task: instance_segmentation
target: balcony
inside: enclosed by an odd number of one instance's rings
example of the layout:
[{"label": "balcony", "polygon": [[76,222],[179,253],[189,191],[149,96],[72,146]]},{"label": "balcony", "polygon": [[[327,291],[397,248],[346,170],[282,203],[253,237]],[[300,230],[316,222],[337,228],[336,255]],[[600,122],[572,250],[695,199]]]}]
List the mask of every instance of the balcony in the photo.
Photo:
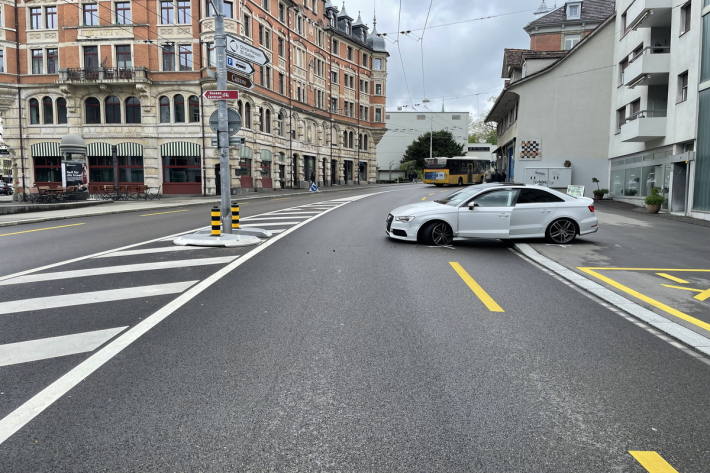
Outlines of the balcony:
[{"label": "balcony", "polygon": [[624,72],[624,84],[631,88],[638,86],[643,86],[663,84],[667,84],[669,79],[670,65],[670,48],[664,47],[646,47],[638,54],[632,58],[628,66]]},{"label": "balcony", "polygon": [[673,0],[635,0],[626,12],[626,20],[627,30],[663,26],[670,27],[672,8],[676,2]]},{"label": "balcony", "polygon": [[644,110],[634,114],[627,119],[620,129],[620,140],[623,142],[643,142],[655,140],[663,138],[666,132],[666,111],[650,111]]},{"label": "balcony", "polygon": [[58,83],[63,84],[71,84],[75,85],[79,84],[132,83],[149,83],[147,68],[103,68],[89,69],[72,68],[60,70]]}]

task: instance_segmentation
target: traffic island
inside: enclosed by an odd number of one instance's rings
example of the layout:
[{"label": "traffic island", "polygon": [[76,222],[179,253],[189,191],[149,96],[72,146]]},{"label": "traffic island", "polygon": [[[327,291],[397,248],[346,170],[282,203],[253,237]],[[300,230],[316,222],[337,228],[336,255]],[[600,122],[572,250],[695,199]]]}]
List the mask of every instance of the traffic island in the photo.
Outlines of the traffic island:
[{"label": "traffic island", "polygon": [[[227,247],[231,247],[250,246],[257,245],[265,241],[252,233],[257,233],[250,231],[240,231],[239,233],[227,234],[221,234],[218,236],[212,236],[210,230],[204,230],[175,238],[172,243],[179,246]],[[266,238],[271,236],[271,232],[263,231],[262,236]]]}]

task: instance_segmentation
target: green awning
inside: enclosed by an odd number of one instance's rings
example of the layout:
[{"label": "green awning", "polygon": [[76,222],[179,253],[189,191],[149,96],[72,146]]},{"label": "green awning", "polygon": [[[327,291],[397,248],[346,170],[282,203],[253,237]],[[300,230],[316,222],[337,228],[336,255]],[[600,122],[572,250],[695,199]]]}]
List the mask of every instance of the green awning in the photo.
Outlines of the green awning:
[{"label": "green awning", "polygon": [[124,143],[119,143],[117,146],[117,156],[143,156],[143,147],[140,143],[126,142]]},{"label": "green awning", "polygon": [[262,162],[271,162],[272,160],[272,153],[271,151],[266,149],[262,149],[260,152],[260,157]]},{"label": "green awning", "polygon": [[161,156],[164,157],[200,157],[200,145],[195,143],[180,141],[182,142],[173,142],[165,143],[160,146]]},{"label": "green awning", "polygon": [[111,148],[111,144],[103,142],[95,142],[87,144],[87,156],[98,157],[112,157]]},{"label": "green awning", "polygon": [[31,153],[33,157],[57,157],[61,156],[60,147],[59,149],[60,142],[39,142],[31,145]]},{"label": "green awning", "polygon": [[240,149],[240,158],[250,159],[253,157],[253,153],[252,149],[247,146],[243,145],[242,145]]}]

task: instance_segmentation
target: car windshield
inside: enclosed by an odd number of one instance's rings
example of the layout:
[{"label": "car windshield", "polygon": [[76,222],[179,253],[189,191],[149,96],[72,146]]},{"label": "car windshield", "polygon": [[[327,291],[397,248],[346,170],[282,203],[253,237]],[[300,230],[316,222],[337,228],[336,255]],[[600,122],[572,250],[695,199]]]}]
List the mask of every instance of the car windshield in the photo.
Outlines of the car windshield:
[{"label": "car windshield", "polygon": [[436,200],[435,202],[442,204],[454,206],[458,206],[469,199],[482,190],[485,186],[478,185],[474,185],[458,191],[453,193],[446,197],[442,199]]}]

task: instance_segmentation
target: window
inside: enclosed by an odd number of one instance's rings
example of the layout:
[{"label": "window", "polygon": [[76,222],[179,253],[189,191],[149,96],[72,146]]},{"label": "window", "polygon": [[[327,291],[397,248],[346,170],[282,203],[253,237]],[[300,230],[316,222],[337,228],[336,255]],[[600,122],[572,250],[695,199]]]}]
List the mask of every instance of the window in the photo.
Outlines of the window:
[{"label": "window", "polygon": [[317,13],[317,0],[311,0],[311,8],[314,13]]},{"label": "window", "polygon": [[375,86],[375,95],[382,95],[382,84],[380,83],[376,83]]},{"label": "window", "polygon": [[416,118],[418,120],[425,120],[426,118],[426,116],[424,115],[417,115]]},{"label": "window", "polygon": [[53,102],[51,98],[45,95],[42,100],[42,110],[43,124],[53,124]]},{"label": "window", "polygon": [[582,2],[571,2],[567,4],[567,8],[566,12],[568,20],[577,19],[581,19],[581,14]]},{"label": "window", "polygon": [[31,49],[31,66],[32,74],[43,74],[43,49]]},{"label": "window", "polygon": [[516,195],[518,191],[517,189],[502,189],[500,190],[496,190],[477,197],[471,201],[482,207],[512,207]]},{"label": "window", "polygon": [[285,122],[285,115],[283,112],[279,112],[278,117],[277,115],[278,125],[278,132],[279,136],[285,136],[286,131]]},{"label": "window", "polygon": [[451,119],[454,120],[461,120],[461,115],[452,115]]},{"label": "window", "polygon": [[231,1],[223,1],[223,15],[227,18],[233,18],[233,2]]},{"label": "window", "polygon": [[683,102],[687,100],[688,94],[688,70],[678,75],[678,92],[677,103]]},{"label": "window", "polygon": [[244,114],[243,119],[244,119],[243,123],[245,128],[251,128],[252,121],[251,112],[251,106],[249,102],[244,103]]},{"label": "window", "polygon": [[264,109],[263,107],[259,107],[259,131],[264,132],[265,130],[265,118]]},{"label": "window", "polygon": [[83,49],[84,69],[89,71],[98,69],[99,64],[98,59],[98,46],[84,46]]},{"label": "window", "polygon": [[303,17],[299,15],[296,18],[296,32],[300,35],[304,34],[303,33]]},{"label": "window", "polygon": [[354,149],[354,135],[352,131],[351,130],[348,134],[348,147],[352,149],[353,147]]},{"label": "window", "polygon": [[175,3],[177,3],[177,24],[191,24],[190,5],[190,0],[179,0]]},{"label": "window", "polygon": [[338,84],[338,73],[335,71],[331,71],[331,82],[334,84]]},{"label": "window", "polygon": [[628,25],[627,18],[627,12],[624,12],[621,16],[621,31],[622,35],[626,33],[627,29],[627,23]]},{"label": "window", "polygon": [[581,34],[569,34],[564,36],[564,50],[569,50],[573,48],[576,44],[580,42],[581,38]]},{"label": "window", "polygon": [[115,2],[115,23],[121,25],[126,25],[131,24],[132,20],[131,17],[130,2]]},{"label": "window", "polygon": [[279,72],[279,93],[283,95],[285,94],[285,77],[283,73]]},{"label": "window", "polygon": [[121,123],[121,104],[119,98],[115,96],[108,96],[105,100],[105,123],[113,123],[111,124]]},{"label": "window", "polygon": [[316,42],[317,46],[322,47],[323,47],[323,41],[324,35],[322,30],[318,29],[317,31],[316,38]]},{"label": "window", "polygon": [[185,123],[185,109],[184,98],[182,95],[178,94],[173,97],[173,101],[174,121],[177,123]]},{"label": "window", "polygon": [[101,124],[100,103],[98,99],[94,97],[88,97],[85,102],[85,122],[88,124]]},{"label": "window", "polygon": [[333,39],[332,42],[331,52],[336,55],[338,55],[339,43],[337,39]]},{"label": "window", "polygon": [[347,147],[348,145],[348,135],[347,131],[343,131],[343,147]]},{"label": "window", "polygon": [[39,101],[34,98],[29,100],[30,122],[30,124],[40,124],[40,118]]},{"label": "window", "polygon": [[60,97],[56,100],[57,114],[57,124],[67,124],[67,111],[66,100]]},{"label": "window", "polygon": [[196,95],[191,95],[188,100],[188,120],[191,122],[200,122],[200,106],[199,99]]},{"label": "window", "polygon": [[165,96],[161,96],[159,99],[159,105],[160,123],[170,123],[170,102],[169,98]]},{"label": "window", "polygon": [[630,103],[630,112],[629,117],[632,121],[633,120],[637,118],[641,110],[641,103],[640,99],[637,99]]},{"label": "window", "polygon": [[682,35],[691,30],[691,2],[689,1],[681,7],[680,35]]},{"label": "window", "polygon": [[378,71],[382,70],[383,64],[383,63],[381,58],[373,58],[373,70],[377,70]]},{"label": "window", "polygon": [[521,189],[517,200],[517,204],[540,203],[563,202],[565,200],[546,191],[538,189],[527,188],[525,189]]},{"label": "window", "polygon": [[262,0],[262,8],[268,12],[269,10],[269,0]]},{"label": "window", "polygon": [[265,87],[269,89],[271,89],[271,81],[272,71],[270,66],[262,66],[262,70],[264,70],[265,81]]},{"label": "window", "polygon": [[47,56],[47,74],[56,74],[57,72],[58,56],[58,52],[57,48],[49,48],[46,50]]},{"label": "window", "polygon": [[366,53],[362,53],[362,66],[367,67],[368,65],[368,54]]},{"label": "window", "polygon": [[624,60],[619,63],[619,70],[618,85],[620,86],[624,84],[625,82],[625,71],[628,67],[629,65],[629,61],[627,56]]},{"label": "window", "polygon": [[45,27],[48,29],[57,29],[57,6],[49,6],[45,8]]},{"label": "window", "polygon": [[352,60],[353,58],[353,49],[351,46],[347,46],[347,58],[348,60]]},{"label": "window", "polygon": [[381,108],[376,108],[375,111],[375,122],[381,122],[382,120],[382,112]]},{"label": "window", "polygon": [[179,45],[179,71],[188,71],[192,70],[192,45]]},{"label": "window", "polygon": [[117,67],[127,69],[132,67],[131,49],[131,45],[115,45],[116,57],[116,61]]},{"label": "window", "polygon": [[263,24],[259,24],[258,34],[259,40],[259,44],[270,50],[271,48],[270,43],[271,45],[271,39],[270,32]]},{"label": "window", "polygon": [[278,17],[279,15],[279,20],[283,23],[287,22],[286,21],[286,8],[284,4],[283,3],[279,3],[279,12]]},{"label": "window", "polygon": [[363,148],[364,150],[368,150],[368,135],[364,134],[366,135],[363,135],[364,142],[363,144]]},{"label": "window", "polygon": [[338,104],[338,99],[336,98],[331,98],[330,101],[330,109],[332,113],[336,113],[337,112]]},{"label": "window", "polygon": [[172,1],[166,1],[164,0],[160,2],[160,6],[161,24],[175,24],[174,9]]},{"label": "window", "polygon": [[42,11],[40,7],[32,7],[29,9],[30,15],[30,29],[42,29]]},{"label": "window", "polygon": [[141,123],[141,117],[140,100],[135,97],[128,97],[125,102],[125,123],[130,124],[137,124]]},{"label": "window", "polygon": [[250,38],[251,36],[251,18],[249,15],[245,14],[243,16],[243,35]]},{"label": "window", "polygon": [[163,44],[162,47],[162,71],[175,71],[175,48],[174,44]]},{"label": "window", "polygon": [[83,24],[86,26],[96,26],[99,24],[98,9],[98,5],[91,3],[89,4],[82,4],[83,20]]}]

